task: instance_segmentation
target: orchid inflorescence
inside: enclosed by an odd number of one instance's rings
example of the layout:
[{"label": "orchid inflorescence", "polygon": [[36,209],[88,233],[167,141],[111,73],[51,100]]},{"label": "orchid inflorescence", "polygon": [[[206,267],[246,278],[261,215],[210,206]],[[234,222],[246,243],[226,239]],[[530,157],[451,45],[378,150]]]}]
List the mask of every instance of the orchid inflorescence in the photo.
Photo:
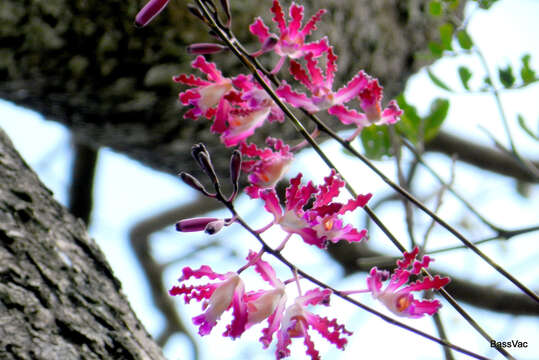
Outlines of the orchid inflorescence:
[{"label": "orchid inflorescence", "polygon": [[[313,279],[291,266],[292,278],[284,281],[278,278],[274,269],[263,257],[267,253],[284,262],[281,252],[291,238],[300,238],[306,244],[325,250],[329,244],[341,241],[356,243],[367,239],[367,231],[346,223],[342,216],[366,205],[373,194],[357,195],[345,202],[337,201],[346,183],[334,169],[316,186],[312,181],[304,182],[302,172],[290,179],[282,202],[274,187],[287,173],[296,153],[308,143],[302,143],[292,147],[279,138],[267,138],[265,148],[247,141],[265,122],[282,122],[285,118],[284,103],[310,114],[326,112],[346,125],[355,124],[355,130],[349,141],[358,136],[362,129],[373,124],[394,124],[402,113],[394,99],[382,108],[383,89],[376,80],[361,70],[342,88],[334,90],[334,81],[337,70],[337,57],[327,37],[311,42],[305,41],[327,10],[321,9],[302,27],[304,7],[295,3],[290,6],[287,19],[279,1],[274,0],[271,10],[279,35],[273,33],[260,17],[256,19],[248,29],[260,41],[261,49],[247,54],[251,61],[271,51],[280,57],[273,70],[227,77],[202,55],[223,51],[237,42],[230,32],[231,16],[228,0],[220,0],[227,20],[223,25],[211,0],[197,0],[199,7],[189,7],[190,11],[208,25],[221,29],[230,40],[229,44],[200,43],[189,46],[189,52],[198,55],[192,63],[192,68],[204,74],[204,79],[189,73],[175,76],[174,81],[191,87],[179,94],[180,103],[189,107],[183,118],[195,120],[205,118],[212,121],[211,132],[218,134],[225,147],[235,147],[230,162],[230,180],[233,186],[232,194],[225,196],[207,150],[201,143],[193,147],[192,155],[215,188],[210,192],[192,175],[182,172],[179,177],[187,184],[204,195],[222,202],[232,213],[232,217],[224,219],[206,217],[180,220],[175,227],[180,232],[203,231],[214,234],[235,223],[239,223],[253,234],[263,247],[257,252],[250,250],[241,269],[220,274],[206,264],[195,270],[185,266],[179,279],[180,285],[172,288],[169,293],[174,296],[182,295],[187,304],[194,299],[203,303],[203,314],[192,318],[201,335],[209,334],[225,311],[232,309],[233,319],[222,335],[236,339],[253,325],[267,321],[260,340],[264,348],[268,348],[276,335],[276,359],[289,356],[292,338],[302,338],[311,359],[320,359],[309,331],[316,331],[339,349],[343,349],[351,332],[338,323],[310,312],[308,307],[318,305],[330,306],[330,296],[337,291],[328,287],[318,287],[302,292],[300,281]],[[412,318],[434,314],[441,306],[438,300],[418,300],[412,295],[413,291],[439,289],[449,282],[449,278],[427,277],[406,285],[411,275],[417,276],[433,261],[427,256],[417,261],[419,250],[417,246],[411,253],[406,252],[392,275],[386,270],[371,269],[365,289],[338,292],[340,297],[369,292],[395,315]],[[244,191],[250,198],[262,200],[264,209],[274,218],[258,231],[251,229],[236,212],[233,203],[240,190],[239,179],[242,172],[246,174],[249,184]],[[289,73],[306,89],[307,93],[295,91],[287,81],[279,81],[272,95],[260,81],[275,84],[276,75],[289,59]],[[169,0],[152,0],[137,14],[136,25],[145,27],[166,5]],[[240,273],[251,268],[270,286],[264,290],[248,290]],[[260,235],[275,225],[282,230],[284,236],[278,248],[271,248]],[[288,284],[297,284],[298,296],[288,301]],[[206,284],[190,284],[204,277],[211,281]],[[359,105],[359,110],[347,107],[354,99]],[[325,70],[321,67],[319,59],[325,56]],[[390,283],[383,289],[386,279]]]}]

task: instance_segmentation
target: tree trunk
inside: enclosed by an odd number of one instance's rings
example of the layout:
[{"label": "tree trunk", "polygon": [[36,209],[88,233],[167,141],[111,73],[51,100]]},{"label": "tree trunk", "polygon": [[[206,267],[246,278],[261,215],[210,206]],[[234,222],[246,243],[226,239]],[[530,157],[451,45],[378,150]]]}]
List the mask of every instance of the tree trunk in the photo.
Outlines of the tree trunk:
[{"label": "tree trunk", "polygon": [[39,180],[35,174],[20,157],[4,132],[0,129],[0,359],[164,359],[160,349],[142,326],[121,291],[121,286],[94,240],[89,237],[82,222],[78,220],[52,198],[52,193]]}]

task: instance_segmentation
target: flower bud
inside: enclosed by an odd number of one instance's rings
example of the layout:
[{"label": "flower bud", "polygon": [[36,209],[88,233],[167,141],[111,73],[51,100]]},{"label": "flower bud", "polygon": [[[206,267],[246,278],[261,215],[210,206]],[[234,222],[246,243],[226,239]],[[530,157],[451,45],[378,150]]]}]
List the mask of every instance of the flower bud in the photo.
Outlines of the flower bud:
[{"label": "flower bud", "polygon": [[218,53],[224,51],[228,49],[227,47],[219,44],[211,43],[198,43],[190,45],[187,48],[187,52],[191,54],[195,54],[199,55],[210,54]]},{"label": "flower bud", "polygon": [[202,192],[204,195],[209,196],[213,196],[207,192],[202,184],[193,176],[188,173],[182,172],[178,174],[182,181],[187,185],[193,188],[198,191]]},{"label": "flower bud", "polygon": [[198,163],[200,167],[210,179],[214,185],[218,186],[219,182],[211,161],[210,156],[207,150],[203,144],[197,144],[192,147],[192,154],[195,159]]},{"label": "flower bud", "polygon": [[235,192],[237,191],[239,178],[241,174],[241,169],[242,159],[241,154],[238,150],[234,150],[230,160],[230,178]]},{"label": "flower bud", "polygon": [[222,219],[218,219],[216,220],[211,222],[207,224],[204,230],[206,233],[212,235],[220,231],[225,225],[225,221]]},{"label": "flower bud", "polygon": [[169,0],[151,0],[137,13],[135,20],[135,25],[139,27],[145,26],[157,16],[164,8],[167,4]]},{"label": "flower bud", "polygon": [[202,217],[204,218],[199,218],[183,219],[176,223],[176,230],[182,232],[194,232],[206,230],[207,226],[212,223],[218,221],[222,221],[224,225],[224,221],[216,218],[208,218]]}]

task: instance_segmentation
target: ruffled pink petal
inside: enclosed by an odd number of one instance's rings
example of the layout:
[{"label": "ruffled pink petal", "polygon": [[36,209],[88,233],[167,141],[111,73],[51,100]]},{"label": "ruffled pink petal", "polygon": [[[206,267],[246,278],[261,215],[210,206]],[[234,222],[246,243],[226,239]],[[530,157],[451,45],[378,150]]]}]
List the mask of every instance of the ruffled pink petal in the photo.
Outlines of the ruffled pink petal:
[{"label": "ruffled pink petal", "polygon": [[311,90],[313,85],[317,86],[318,85],[322,84],[324,82],[324,78],[321,71],[318,66],[318,62],[317,60],[313,58],[313,54],[312,53],[308,53],[305,57],[305,59],[307,63],[307,68],[309,72],[311,79]]},{"label": "ruffled pink petal", "polygon": [[215,82],[220,82],[223,78],[221,71],[219,71],[214,63],[208,62],[205,60],[204,56],[200,55],[192,62],[192,67],[199,70],[207,75],[209,79]]},{"label": "ruffled pink petal", "polygon": [[279,221],[283,215],[282,209],[277,196],[274,189],[269,189],[264,191],[260,192],[260,197],[265,203],[265,209],[273,215],[275,219],[275,223]]},{"label": "ruffled pink petal", "polygon": [[189,279],[192,277],[199,279],[203,277],[207,277],[212,280],[217,279],[225,279],[227,275],[216,273],[212,270],[210,266],[206,265],[202,265],[198,270],[194,270],[189,267],[184,267],[182,270],[182,275],[178,281],[184,281]]},{"label": "ruffled pink petal", "polygon": [[349,83],[337,91],[334,100],[334,104],[343,104],[349,101],[358,95],[361,90],[365,87],[368,81],[368,78],[364,71],[360,71]]},{"label": "ruffled pink petal", "polygon": [[314,57],[318,57],[329,49],[329,46],[327,37],[323,37],[323,38],[316,42],[309,43],[302,46],[301,49],[304,53],[312,53]]},{"label": "ruffled pink petal", "polygon": [[302,108],[311,113],[319,111],[319,108],[304,94],[293,91],[289,85],[285,83],[285,84],[280,86],[276,91],[277,95],[285,101],[290,104],[298,108]]},{"label": "ruffled pink petal", "polygon": [[321,249],[326,249],[327,245],[327,244],[326,240],[322,237],[320,237],[316,231],[314,229],[310,228],[304,228],[294,231],[294,232],[301,236],[303,241],[308,244],[316,246]]},{"label": "ruffled pink petal", "polygon": [[315,202],[313,206],[316,207],[323,205],[329,204],[333,198],[339,195],[341,189],[346,183],[339,177],[334,169],[332,169],[330,175],[324,178],[324,184],[319,186],[319,193],[317,194]]},{"label": "ruffled pink petal", "polygon": [[184,92],[179,93],[179,98],[180,100],[183,105],[193,105],[197,103],[201,96],[197,89],[189,89]]},{"label": "ruffled pink petal", "polygon": [[[267,262],[258,257],[255,262],[253,262],[254,267],[256,272],[260,275],[262,279],[269,283],[271,285],[275,287],[283,286],[282,282],[276,277],[275,271],[271,265]],[[255,251],[250,250],[248,255],[246,259],[251,263],[258,255]]]},{"label": "ruffled pink petal", "polygon": [[441,278],[438,274],[433,278],[426,277],[423,279],[415,282],[407,286],[399,291],[406,292],[417,291],[435,289],[439,289],[446,285],[450,282],[450,278]]},{"label": "ruffled pink petal", "polygon": [[270,36],[269,29],[260,17],[257,17],[255,21],[249,27],[250,32],[254,35],[258,37],[260,43],[264,43],[265,40]]},{"label": "ruffled pink petal", "polygon": [[278,0],[274,0],[273,3],[273,7],[272,5],[271,12],[275,15],[272,19],[278,26],[281,34],[285,34],[287,30],[286,25],[284,14],[282,10],[281,6]]},{"label": "ruffled pink petal", "polygon": [[334,239],[331,239],[332,242],[335,243],[341,240],[344,240],[350,243],[355,242],[359,242],[365,238],[367,234],[367,230],[363,229],[359,231],[350,225],[347,225],[347,226],[343,228],[341,233]]},{"label": "ruffled pink petal", "polygon": [[288,36],[291,38],[295,38],[301,25],[301,23],[303,19],[303,13],[304,9],[303,6],[297,5],[296,3],[292,3],[292,4],[289,9],[289,15],[292,20],[290,22],[288,28]]},{"label": "ruffled pink petal", "polygon": [[173,81],[187,85],[194,86],[204,86],[209,85],[212,83],[208,81],[195,76],[196,75],[179,74],[181,75],[175,76],[173,77]]},{"label": "ruffled pink petal", "polygon": [[301,34],[304,39],[307,35],[309,35],[312,31],[316,30],[316,23],[320,20],[322,15],[326,13],[326,9],[320,9],[316,14],[312,16],[310,20],[309,20],[301,31]]},{"label": "ruffled pink petal", "polygon": [[333,87],[333,83],[336,71],[337,71],[337,56],[334,54],[332,46],[328,48],[327,61],[326,79],[325,83],[327,88],[331,88]]},{"label": "ruffled pink petal", "polygon": [[307,312],[306,317],[308,324],[316,330],[326,339],[331,343],[335,345],[338,349],[344,350],[344,348],[347,343],[347,339],[341,336],[348,336],[353,334],[349,331],[342,325],[337,323],[336,319],[329,320],[328,318],[324,318],[314,314],[308,313]]},{"label": "ruffled pink petal", "polygon": [[404,252],[402,260],[397,260],[397,266],[402,269],[405,269],[409,267],[413,262],[417,256],[419,252],[419,248],[417,246],[411,251],[413,252]]},{"label": "ruffled pink petal", "polygon": [[419,318],[424,316],[425,314],[432,315],[442,306],[438,300],[413,300],[412,303],[405,311],[408,316],[412,318]]},{"label": "ruffled pink petal", "polygon": [[327,289],[314,288],[309,290],[303,295],[297,298],[295,301],[303,306],[312,305],[316,305],[321,304],[327,306],[329,305],[330,297],[332,293],[331,290]]},{"label": "ruffled pink petal", "polygon": [[223,134],[227,129],[227,125],[228,117],[231,111],[231,107],[227,100],[221,99],[218,106],[214,122],[210,128],[213,133]]},{"label": "ruffled pink petal", "polygon": [[403,112],[399,107],[396,101],[395,100],[391,100],[388,104],[387,108],[382,111],[380,123],[383,124],[393,124],[399,121],[400,117],[403,113]]},{"label": "ruffled pink petal", "polygon": [[304,344],[305,344],[307,348],[306,353],[309,357],[310,355],[311,360],[320,360],[320,356],[318,351],[315,349],[315,345],[313,341],[311,339],[308,333],[309,332],[305,332],[304,337]]},{"label": "ruffled pink petal", "polygon": [[356,199],[350,199],[347,203],[343,205],[339,211],[339,214],[343,214],[350,211],[354,211],[356,208],[360,207],[364,207],[367,203],[372,197],[372,193],[368,193],[363,195],[361,194],[356,197]]},{"label": "ruffled pink petal", "polygon": [[376,297],[381,291],[381,290],[383,283],[382,284],[383,279],[387,279],[389,276],[389,272],[388,272],[384,270],[381,271],[376,268],[378,267],[374,267],[370,269],[369,275],[366,280],[368,289],[372,292],[372,294]]},{"label": "ruffled pink petal", "polygon": [[294,60],[291,60],[289,69],[290,73],[295,79],[303,84],[303,85],[312,90],[313,84],[307,73],[303,68],[300,63]]},{"label": "ruffled pink petal", "polygon": [[268,327],[262,330],[262,335],[259,340],[262,342],[263,348],[267,348],[272,341],[273,335],[279,328],[285,307],[286,303],[286,296],[283,296],[281,300],[277,306],[275,310],[268,318]]},{"label": "ruffled pink petal", "polygon": [[328,109],[328,113],[337,117],[343,124],[347,125],[352,124],[356,124],[360,128],[370,125],[367,118],[365,114],[359,113],[353,109],[351,110],[347,108],[343,105],[334,105]]}]

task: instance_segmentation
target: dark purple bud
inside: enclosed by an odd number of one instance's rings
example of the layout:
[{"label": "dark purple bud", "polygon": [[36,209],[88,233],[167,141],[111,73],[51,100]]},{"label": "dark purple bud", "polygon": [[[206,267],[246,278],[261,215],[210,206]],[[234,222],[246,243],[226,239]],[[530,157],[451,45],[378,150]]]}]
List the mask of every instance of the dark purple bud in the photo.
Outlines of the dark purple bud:
[{"label": "dark purple bud", "polygon": [[162,11],[167,4],[169,0],[151,0],[137,13],[135,20],[135,25],[139,27],[145,26],[155,17]]},{"label": "dark purple bud", "polygon": [[212,235],[220,231],[225,225],[225,221],[221,219],[218,219],[207,224],[207,225],[204,230],[207,233],[211,235]]},{"label": "dark purple bud", "polygon": [[231,182],[233,186],[233,193],[231,196],[230,200],[234,199],[237,193],[239,185],[238,183],[241,172],[242,157],[240,151],[234,150],[231,157],[230,162],[230,176]]},{"label": "dark purple bud", "polygon": [[203,15],[197,7],[191,4],[188,4],[187,6],[189,11],[195,16],[201,20],[205,22],[207,22]]},{"label": "dark purple bud", "polygon": [[218,186],[218,179],[212,164],[209,154],[207,150],[203,144],[197,144],[192,147],[192,155],[197,161],[200,167],[206,174],[210,179],[214,185]]},{"label": "dark purple bud", "polygon": [[197,43],[195,44],[189,45],[187,48],[187,52],[191,54],[201,55],[218,53],[228,49],[227,47],[219,44],[211,43]]},{"label": "dark purple bud", "polygon": [[189,174],[184,172],[182,172],[178,174],[181,179],[184,183],[198,191],[199,191],[208,196],[212,196],[205,189],[204,187],[196,178]]},{"label": "dark purple bud", "polygon": [[201,231],[205,230],[208,224],[221,220],[216,218],[192,218],[190,219],[185,219],[180,221],[176,223],[176,230],[182,232],[194,232]]}]

